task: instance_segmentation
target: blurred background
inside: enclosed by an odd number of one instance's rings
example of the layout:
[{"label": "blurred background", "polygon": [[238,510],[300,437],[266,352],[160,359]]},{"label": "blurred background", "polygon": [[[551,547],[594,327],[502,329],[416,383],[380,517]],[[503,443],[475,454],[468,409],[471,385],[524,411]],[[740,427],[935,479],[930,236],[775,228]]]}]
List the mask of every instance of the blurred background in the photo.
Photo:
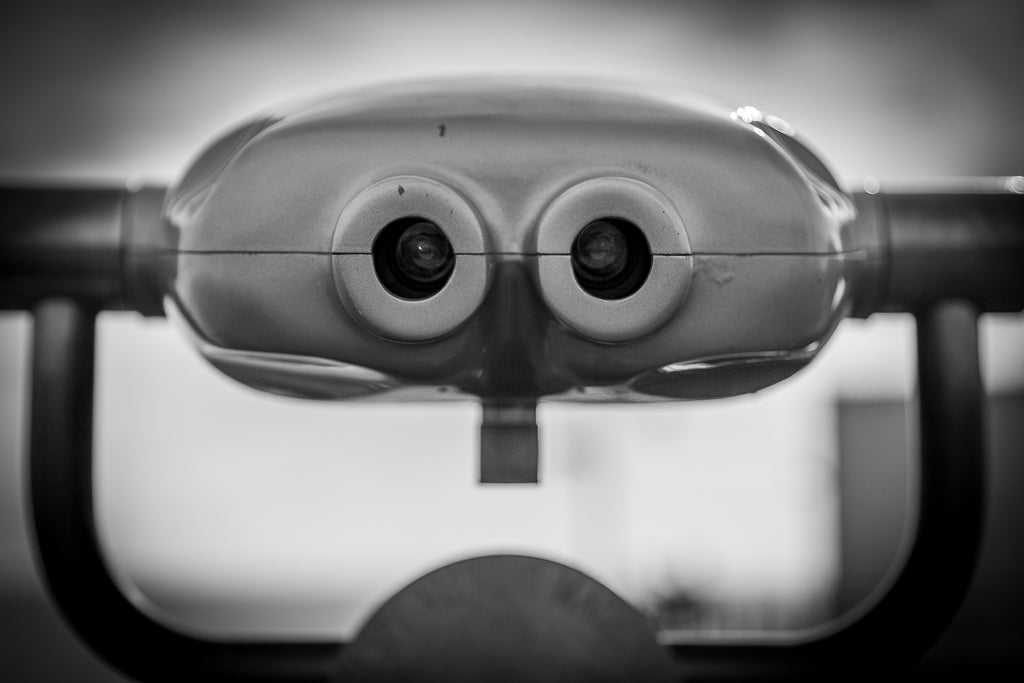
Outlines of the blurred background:
[{"label": "blurred background", "polygon": [[[213,636],[353,637],[378,604],[421,573],[466,556],[514,551],[556,559],[593,575],[642,610],[667,641],[685,634],[794,629],[824,622],[866,597],[895,556],[903,518],[907,441],[906,404],[914,385],[912,320],[898,316],[846,322],[810,370],[753,397],[653,407],[541,407],[542,468],[539,486],[479,486],[475,483],[478,407],[323,405],[258,394],[213,372],[165,321],[105,313],[99,324],[97,460],[98,518],[105,550],[120,579],[155,616],[187,631]],[[238,120],[282,102],[384,80],[463,74],[579,75],[693,90],[782,116],[819,151],[850,190],[872,177],[886,183],[946,182],[965,176],[1021,174],[1024,167],[1022,2],[515,2],[251,2],[9,2],[0,25],[0,180],[173,181],[203,145]],[[956,671],[983,676],[1023,664],[1016,647],[1024,638],[1024,566],[1016,526],[1024,517],[1024,318],[990,315],[982,324],[983,369],[990,396],[991,502],[978,579],[958,620],[914,674],[922,680]],[[47,602],[33,566],[23,496],[30,319],[2,313],[0,329],[0,678],[6,680],[119,680],[76,643]]]}]

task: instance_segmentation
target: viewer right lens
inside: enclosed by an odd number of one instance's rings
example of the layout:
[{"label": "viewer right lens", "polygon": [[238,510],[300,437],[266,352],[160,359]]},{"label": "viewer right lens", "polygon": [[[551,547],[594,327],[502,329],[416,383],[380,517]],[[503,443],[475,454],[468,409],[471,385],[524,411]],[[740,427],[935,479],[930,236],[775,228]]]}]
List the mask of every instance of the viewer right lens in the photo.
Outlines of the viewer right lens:
[{"label": "viewer right lens", "polygon": [[571,248],[571,259],[574,276],[581,287],[593,296],[604,299],[619,299],[627,297],[637,291],[646,279],[651,267],[652,258],[648,242],[640,229],[628,221],[608,218],[596,220],[586,225],[577,235]]},{"label": "viewer right lens", "polygon": [[442,229],[431,221],[418,217],[407,217],[388,224],[378,235],[372,247],[374,266],[378,278],[389,291],[399,297],[414,300],[429,298],[440,291],[451,277],[455,265],[456,255],[450,242]]}]

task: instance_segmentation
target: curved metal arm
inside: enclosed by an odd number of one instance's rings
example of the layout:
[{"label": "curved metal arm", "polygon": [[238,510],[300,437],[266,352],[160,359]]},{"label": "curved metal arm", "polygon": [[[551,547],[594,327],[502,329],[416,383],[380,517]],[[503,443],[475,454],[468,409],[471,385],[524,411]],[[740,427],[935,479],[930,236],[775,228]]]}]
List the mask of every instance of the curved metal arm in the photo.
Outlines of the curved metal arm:
[{"label": "curved metal arm", "polygon": [[337,643],[242,643],[199,640],[168,629],[139,612],[113,582],[100,551],[93,513],[92,449],[95,312],[80,303],[63,299],[43,301],[36,307],[32,369],[30,491],[38,560],[55,603],[82,639],[104,659],[131,677],[151,681],[326,681],[342,646]]},{"label": "curved metal arm", "polygon": [[917,490],[916,534],[911,528],[912,545],[902,570],[887,594],[865,614],[848,626],[825,637],[791,645],[680,645],[673,648],[686,675],[698,680],[741,676],[756,677],[858,677],[914,664],[941,634],[955,614],[970,583],[979,544],[984,504],[984,464],[983,393],[978,361],[977,314],[972,305],[961,302],[945,302],[917,315],[918,341],[918,367],[919,483]]},{"label": "curved metal arm", "polygon": [[45,297],[70,296],[102,309],[123,308],[125,304],[121,279],[122,218],[125,189],[113,187],[0,187],[0,309],[28,309]]},{"label": "curved metal arm", "polygon": [[[110,577],[100,551],[94,522],[91,467],[94,313],[77,303],[53,299],[37,307],[34,348],[31,450],[31,496],[40,562],[55,601],[74,628],[101,656],[126,673],[147,680],[268,680],[325,681],[343,645],[336,643],[217,643],[190,638],[153,622],[126,599]],[[870,612],[846,628],[824,638],[795,645],[673,646],[685,675],[711,678],[742,673],[754,676],[861,672],[898,662],[909,665],[918,659],[951,620],[969,583],[977,549],[983,501],[983,438],[975,311],[967,304],[946,303],[918,316],[921,432],[919,518],[913,549],[896,584]]]},{"label": "curved metal arm", "polygon": [[[887,201],[875,217],[877,258],[865,271],[876,292],[859,312],[912,310],[918,323],[920,463],[919,511],[916,535],[904,569],[885,597],[861,618],[827,636],[791,645],[673,645],[683,673],[696,677],[846,674],[861,673],[899,661],[909,664],[921,656],[952,617],[968,585],[977,549],[983,499],[982,389],[978,369],[976,311],[1019,309],[1024,303],[1018,257],[1024,252],[1021,235],[1023,197],[988,200],[955,197],[939,212],[918,195]],[[341,643],[245,643],[204,641],[175,632],[142,615],[111,579],[100,551],[93,517],[92,454],[94,317],[98,309],[128,305],[145,312],[152,298],[145,286],[168,257],[160,254],[161,236],[148,240],[136,236],[116,194],[71,195],[65,211],[28,213],[25,225],[51,225],[51,217],[81,212],[100,229],[82,245],[65,239],[76,231],[61,218],[56,242],[35,229],[5,234],[0,241],[0,266],[0,308],[35,306],[30,481],[38,557],[54,600],[81,637],[104,658],[129,675],[150,680],[327,680]],[[140,224],[158,226],[154,192],[140,212]],[[971,304],[947,302],[952,280],[961,283]],[[956,228],[975,220],[991,227],[976,238]],[[53,247],[68,246],[91,257],[79,263]],[[33,206],[44,206],[51,197],[16,195]],[[935,292],[916,283],[932,283],[951,271],[956,277],[941,282]],[[985,255],[993,256],[998,279],[985,270]],[[153,244],[155,257],[143,249],[126,245]],[[133,258],[146,265],[133,276]],[[964,245],[971,250],[969,260],[962,260]]]},{"label": "curved metal arm", "polygon": [[908,312],[916,314],[944,301],[962,299],[972,302],[980,312],[1018,312],[1024,309],[1024,195],[998,179],[981,179],[973,192],[925,193],[900,192],[854,193],[853,198],[858,208],[858,218],[850,225],[849,248],[862,250],[866,255],[861,276],[855,279],[855,317],[865,317],[876,312]]},{"label": "curved metal arm", "polygon": [[13,187],[0,185],[0,310],[27,310],[49,298],[67,297],[86,304],[95,310],[136,310],[148,316],[163,316],[161,285],[172,276],[175,265],[176,234],[162,219],[162,205],[166,187],[29,186]]}]

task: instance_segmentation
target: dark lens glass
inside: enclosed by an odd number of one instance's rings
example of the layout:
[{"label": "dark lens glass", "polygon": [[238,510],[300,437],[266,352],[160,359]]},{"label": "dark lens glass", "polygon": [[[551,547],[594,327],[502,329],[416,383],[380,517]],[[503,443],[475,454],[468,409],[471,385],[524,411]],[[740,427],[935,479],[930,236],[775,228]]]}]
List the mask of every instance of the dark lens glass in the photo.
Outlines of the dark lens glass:
[{"label": "dark lens glass", "polygon": [[576,250],[578,266],[589,275],[599,278],[614,278],[622,272],[628,261],[627,241],[621,230],[613,224],[604,220],[591,223],[580,232],[576,239]]},{"label": "dark lens glass", "polygon": [[408,277],[414,281],[426,284],[432,283],[446,276],[452,268],[454,260],[451,244],[439,227],[432,223],[423,221],[415,223],[404,230],[397,242],[395,255],[398,268]]},{"label": "dark lens glass", "polygon": [[574,275],[581,287],[593,296],[605,299],[621,299],[637,291],[646,279],[652,264],[652,257],[648,243],[642,231],[635,225],[627,221],[609,218],[592,221],[577,234],[571,249],[571,258]]},{"label": "dark lens glass", "polygon": [[409,217],[392,222],[379,233],[373,245],[373,257],[376,274],[387,289],[399,297],[413,299],[424,299],[440,291],[448,281],[454,268],[456,257],[453,247],[441,228],[434,223],[418,217]]}]

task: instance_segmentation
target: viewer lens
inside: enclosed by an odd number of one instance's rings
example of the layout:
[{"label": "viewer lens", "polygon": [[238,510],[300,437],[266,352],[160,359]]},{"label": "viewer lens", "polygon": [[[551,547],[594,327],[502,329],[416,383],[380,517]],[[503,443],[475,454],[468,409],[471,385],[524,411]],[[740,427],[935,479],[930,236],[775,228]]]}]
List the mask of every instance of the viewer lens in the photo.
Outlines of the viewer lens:
[{"label": "viewer lens", "polygon": [[621,230],[613,224],[606,221],[595,221],[584,228],[576,238],[574,256],[579,269],[583,270],[586,274],[595,278],[613,278],[621,274],[628,261],[628,251],[626,239]]},{"label": "viewer lens", "polygon": [[425,299],[439,292],[447,282],[454,268],[456,257],[453,247],[441,228],[430,221],[417,217],[409,217],[392,222],[381,231],[375,241],[372,248],[375,271],[382,284],[396,296],[409,299]]},{"label": "viewer lens", "polygon": [[422,284],[429,284],[447,276],[452,267],[454,260],[451,244],[439,227],[429,222],[418,222],[406,228],[399,238],[396,247],[395,256],[398,267],[407,278]]},{"label": "viewer lens", "polygon": [[615,219],[600,219],[587,224],[577,235],[571,248],[571,259],[574,276],[581,287],[593,296],[604,299],[618,299],[627,297],[637,291],[645,280],[651,268],[652,258],[649,245],[641,230],[631,222]]}]

